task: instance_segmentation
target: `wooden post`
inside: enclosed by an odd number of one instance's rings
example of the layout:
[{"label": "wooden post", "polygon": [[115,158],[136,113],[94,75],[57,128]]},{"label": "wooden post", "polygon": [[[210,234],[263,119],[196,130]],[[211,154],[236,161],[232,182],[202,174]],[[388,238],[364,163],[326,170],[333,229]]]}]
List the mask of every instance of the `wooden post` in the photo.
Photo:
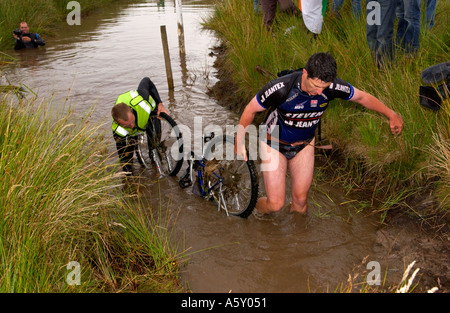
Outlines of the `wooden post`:
[{"label": "wooden post", "polygon": [[166,27],[165,25],[161,25],[160,27],[161,31],[161,36],[163,47],[164,55],[166,70],[168,85],[169,90],[173,90],[174,88],[173,78],[171,64],[167,36]]},{"label": "wooden post", "polygon": [[185,54],[185,47],[184,34],[184,30],[182,14],[182,4],[181,0],[176,0],[176,4],[177,20],[178,28],[179,46],[180,54],[183,55]]}]

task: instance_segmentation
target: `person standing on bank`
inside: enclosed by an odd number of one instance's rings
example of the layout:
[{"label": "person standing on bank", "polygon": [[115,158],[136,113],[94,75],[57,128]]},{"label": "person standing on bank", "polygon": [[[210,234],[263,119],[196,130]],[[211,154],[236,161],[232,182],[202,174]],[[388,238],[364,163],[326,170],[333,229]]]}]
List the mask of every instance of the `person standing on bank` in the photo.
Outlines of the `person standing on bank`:
[{"label": "person standing on bank", "polygon": [[20,27],[13,32],[13,36],[15,40],[15,45],[13,49],[18,50],[26,48],[36,48],[39,46],[44,46],[45,42],[43,38],[41,37],[36,33],[31,33],[29,32],[29,28],[28,23],[24,21],[20,23]]},{"label": "person standing on bank", "polygon": [[148,77],[144,77],[139,84],[137,90],[132,90],[122,94],[117,98],[116,103],[113,107],[111,112],[113,120],[112,126],[113,136],[115,140],[120,161],[124,172],[128,175],[132,175],[132,167],[131,162],[136,146],[135,144],[127,144],[127,138],[136,139],[135,135],[139,132],[148,131],[148,122],[152,111],[157,109],[157,117],[162,112],[168,114],[161,100],[157,89],[153,82]]},{"label": "person standing on bank", "polygon": [[270,31],[274,22],[275,17],[277,10],[277,3],[279,6],[279,11],[284,12],[291,14],[298,14],[299,12],[298,8],[294,4],[291,0],[261,0],[261,5],[263,17],[263,23],[267,30]]},{"label": "person standing on bank", "polygon": [[[285,204],[286,173],[288,167],[291,179],[292,199],[291,212],[307,213],[307,195],[312,182],[314,163],[314,133],[320,119],[332,99],[338,98],[353,101],[371,110],[381,113],[389,119],[390,127],[392,134],[400,135],[403,128],[403,120],[399,115],[373,96],[358,89],[342,79],[337,78],[337,67],[335,59],[329,53],[316,53],[311,56],[303,69],[271,81],[261,89],[245,108],[240,119],[238,132],[236,137],[235,150],[239,157],[246,158],[246,149],[243,143],[247,126],[251,124],[256,114],[265,110],[270,110],[264,122],[268,129],[267,142],[260,141],[262,151],[267,151],[265,157],[261,157],[262,165],[274,170],[263,171],[266,196],[258,199],[256,209],[262,213],[270,213],[279,211]],[[279,138],[272,137],[269,130],[276,124],[279,128]],[[276,142],[279,146],[271,147],[271,142]]]}]

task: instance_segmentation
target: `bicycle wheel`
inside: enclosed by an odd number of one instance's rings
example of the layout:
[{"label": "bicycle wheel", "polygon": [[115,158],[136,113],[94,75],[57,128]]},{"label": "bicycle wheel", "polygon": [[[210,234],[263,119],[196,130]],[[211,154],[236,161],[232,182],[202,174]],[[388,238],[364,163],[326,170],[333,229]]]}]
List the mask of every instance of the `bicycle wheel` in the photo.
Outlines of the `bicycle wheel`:
[{"label": "bicycle wheel", "polygon": [[[183,161],[183,145],[181,133],[175,121],[170,116],[165,113],[160,113],[159,119],[156,115],[151,115],[147,125],[146,134],[141,134],[138,138],[137,157],[139,162],[146,167],[150,167],[151,162],[155,163],[160,174],[163,175],[175,176],[181,168]],[[145,142],[145,137],[147,137],[147,142]]]},{"label": "bicycle wheel", "polygon": [[256,204],[258,193],[258,178],[253,160],[239,160],[234,153],[234,137],[231,136],[215,137],[208,143],[205,149],[204,158],[205,165],[204,172],[205,177],[204,182],[204,189],[208,190],[214,201],[218,204],[220,209],[224,209],[228,214],[246,218],[251,214]]}]

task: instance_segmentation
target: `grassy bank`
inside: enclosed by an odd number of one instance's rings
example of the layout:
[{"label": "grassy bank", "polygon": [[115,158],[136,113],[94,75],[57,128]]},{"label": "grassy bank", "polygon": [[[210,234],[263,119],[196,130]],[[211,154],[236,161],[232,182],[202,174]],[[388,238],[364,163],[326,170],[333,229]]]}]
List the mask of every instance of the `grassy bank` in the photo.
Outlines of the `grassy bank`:
[{"label": "grassy bank", "polygon": [[[0,101],[0,174],[2,178],[0,204],[0,292],[91,292],[144,290],[148,292],[171,292],[180,290],[177,281],[177,256],[169,241],[168,222],[151,216],[152,209],[141,199],[123,195],[120,188],[123,178],[117,175],[115,165],[108,165],[104,139],[88,121],[89,113],[82,119],[75,119],[70,112],[54,108],[50,100],[40,103],[30,100],[14,103],[3,95]],[[75,275],[78,268],[81,276]]]},{"label": "grassy bank", "polygon": [[420,40],[421,48],[417,56],[411,57],[398,52],[396,64],[384,71],[379,71],[373,63],[367,46],[365,18],[357,21],[350,17],[350,1],[344,6],[341,20],[337,20],[328,10],[321,35],[316,39],[308,34],[301,18],[278,13],[273,31],[269,34],[262,25],[262,16],[254,13],[251,1],[227,0],[217,4],[214,15],[204,23],[206,27],[215,31],[224,43],[226,54],[224,65],[227,78],[233,81],[239,101],[235,105],[239,111],[270,78],[255,70],[258,64],[272,74],[284,69],[302,67],[313,52],[328,51],[337,59],[338,75],[355,86],[374,95],[403,116],[406,128],[401,136],[393,137],[390,133],[387,120],[377,113],[369,112],[359,105],[350,102],[335,100],[324,116],[322,136],[335,147],[334,155],[339,154],[340,165],[334,167],[334,175],[331,179],[342,185],[350,192],[368,188],[373,196],[367,201],[371,204],[378,203],[379,210],[385,210],[402,204],[409,208],[423,200],[422,193],[432,190],[434,204],[426,206],[428,212],[422,214],[447,212],[450,205],[449,189],[450,171],[450,112],[449,101],[444,102],[442,109],[436,113],[419,105],[418,91],[421,84],[420,72],[430,66],[450,59],[449,9],[450,3],[446,1],[438,2],[435,27],[430,31],[423,29]]},{"label": "grassy bank", "polygon": [[[30,27],[30,31],[36,33],[43,35],[52,35],[52,30],[58,23],[65,22],[67,14],[73,10],[73,8],[67,9],[68,0],[25,0],[21,1],[5,0],[0,0],[0,49],[4,49],[13,45],[13,40],[12,33],[14,29],[18,28],[21,21],[27,21]],[[81,14],[85,14],[94,9],[105,5],[116,0],[97,0],[95,1],[83,0],[76,1],[80,4]]]}]

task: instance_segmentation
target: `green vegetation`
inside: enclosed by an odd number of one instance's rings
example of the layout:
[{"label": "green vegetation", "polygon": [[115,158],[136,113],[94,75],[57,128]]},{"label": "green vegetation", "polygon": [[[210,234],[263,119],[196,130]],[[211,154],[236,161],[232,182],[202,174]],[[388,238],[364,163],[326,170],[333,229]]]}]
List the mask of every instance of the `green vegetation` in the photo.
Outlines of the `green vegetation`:
[{"label": "green vegetation", "polygon": [[[19,24],[22,20],[28,22],[31,32],[38,33],[42,35],[51,34],[51,29],[59,22],[66,19],[67,14],[71,11],[67,9],[68,0],[24,0],[20,1],[6,0],[0,0],[0,49],[4,48],[11,47],[13,41],[12,34],[13,30],[19,27]],[[100,7],[115,0],[98,0],[94,1],[84,0],[76,0],[80,5],[81,13],[85,14],[95,8]]]},{"label": "green vegetation", "polygon": [[[38,104],[34,99],[17,101],[13,95],[4,95],[0,102],[0,174],[2,178],[0,204],[0,292],[87,292],[144,290],[148,292],[172,292],[182,290],[177,282],[178,256],[169,241],[169,218],[162,220],[163,212],[154,212],[143,199],[123,194],[120,187],[124,178],[117,174],[116,165],[109,164],[102,134],[88,122],[89,113],[83,119],[75,118],[69,109],[55,109],[49,100]],[[78,262],[80,271],[79,285],[68,284],[77,280],[70,262]]]},{"label": "green vegetation", "polygon": [[[206,27],[215,31],[223,43],[226,53],[223,65],[226,74],[220,77],[232,80],[240,100],[236,105],[236,110],[241,111],[251,98],[273,75],[263,75],[254,68],[258,65],[273,74],[284,69],[302,67],[313,52],[328,51],[337,59],[338,75],[360,89],[367,91],[401,114],[406,124],[402,136],[394,136],[390,133],[387,120],[382,116],[351,102],[335,100],[324,116],[322,134],[335,148],[334,154],[340,158],[328,158],[333,168],[332,180],[345,187],[350,192],[367,189],[372,193],[371,199],[366,199],[372,205],[379,207],[378,211],[385,211],[400,205],[410,208],[421,199],[422,195],[433,190],[436,202],[428,212],[420,212],[422,217],[429,213],[447,213],[450,205],[449,189],[450,173],[450,108],[448,98],[442,105],[442,109],[437,113],[420,106],[418,93],[421,83],[420,72],[430,66],[450,59],[449,11],[450,2],[440,1],[437,8],[435,27],[430,31],[423,28],[420,40],[422,48],[414,58],[399,52],[392,67],[379,71],[372,61],[367,44],[365,18],[357,21],[350,16],[350,2],[346,3],[341,13],[342,17],[339,21],[328,11],[325,17],[323,31],[317,39],[308,33],[300,17],[277,13],[275,26],[269,34],[262,25],[262,16],[254,13],[251,1],[227,0],[217,4],[214,15],[204,23]],[[336,159],[340,164],[335,166]]]}]

